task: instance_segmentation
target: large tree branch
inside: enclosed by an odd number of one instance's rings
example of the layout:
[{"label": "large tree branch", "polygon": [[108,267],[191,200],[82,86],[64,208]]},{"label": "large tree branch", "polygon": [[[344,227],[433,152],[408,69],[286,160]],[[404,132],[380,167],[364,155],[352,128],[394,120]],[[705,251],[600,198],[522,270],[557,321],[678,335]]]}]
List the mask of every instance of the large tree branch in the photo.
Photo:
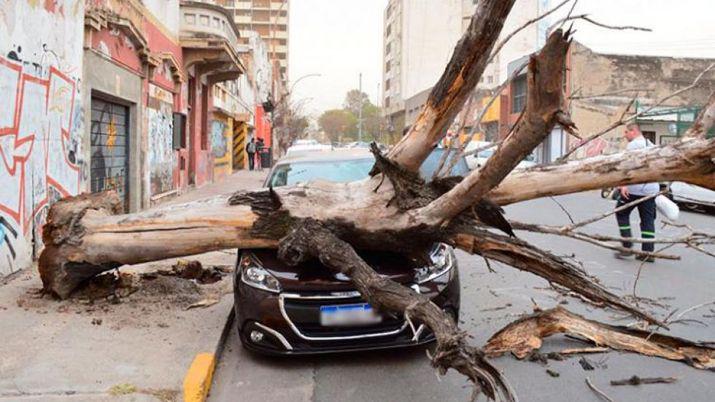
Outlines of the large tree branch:
[{"label": "large tree branch", "polygon": [[710,347],[680,338],[619,326],[614,326],[586,319],[560,307],[549,310],[540,311],[511,323],[490,338],[485,348],[487,355],[494,356],[510,352],[520,359],[524,358],[532,351],[540,348],[545,337],[561,333],[588,340],[599,346],[606,346],[613,349],[633,352],[683,362],[699,369],[715,370],[715,349]]},{"label": "large tree branch", "polygon": [[406,135],[393,147],[388,156],[399,165],[412,172],[417,172],[422,163],[444,135],[447,127],[457,114],[479,80],[487,64],[493,47],[515,0],[485,0],[480,2],[467,30],[458,43],[447,67],[439,80],[432,90],[419,116]]},{"label": "large tree branch", "polygon": [[279,255],[283,260],[293,264],[297,264],[311,257],[318,257],[322,264],[332,270],[348,276],[364,298],[377,309],[404,314],[407,320],[415,320],[428,326],[434,334],[437,344],[431,363],[443,375],[450,367],[466,376],[493,401],[499,394],[504,401],[514,401],[513,396],[508,386],[498,370],[485,360],[482,351],[466,343],[466,334],[459,330],[453,319],[425,296],[376,273],[355,251],[351,245],[340,239],[321,223],[311,219],[306,219],[296,225],[289,235],[281,240]]},{"label": "large tree branch", "polygon": [[489,193],[488,197],[495,202],[502,205],[548,196],[560,195],[629,184],[664,181],[683,181],[715,190],[715,180],[711,180],[715,175],[715,139],[693,139],[643,149],[593,157],[560,164],[533,167],[528,169],[515,171],[504,180],[499,186]]},{"label": "large tree branch", "polygon": [[563,103],[563,76],[566,56],[570,42],[569,33],[558,30],[549,37],[546,44],[539,54],[531,57],[528,68],[527,77],[528,86],[525,111],[513,133],[502,143],[481,169],[474,171],[447,193],[431,203],[421,211],[428,223],[437,224],[448,221],[479,200],[502,181],[516,166],[524,158],[533,151],[551,131],[556,124],[560,123],[566,130],[572,130],[573,124],[562,109]]},{"label": "large tree branch", "polygon": [[497,261],[541,277],[552,283],[558,284],[579,294],[594,302],[599,302],[621,310],[626,311],[653,324],[662,325],[660,321],[623,300],[623,298],[612,293],[596,282],[577,266],[550,253],[535,247],[521,240],[500,235],[475,228],[461,227],[452,239],[453,244],[465,251],[478,254],[486,258]]}]

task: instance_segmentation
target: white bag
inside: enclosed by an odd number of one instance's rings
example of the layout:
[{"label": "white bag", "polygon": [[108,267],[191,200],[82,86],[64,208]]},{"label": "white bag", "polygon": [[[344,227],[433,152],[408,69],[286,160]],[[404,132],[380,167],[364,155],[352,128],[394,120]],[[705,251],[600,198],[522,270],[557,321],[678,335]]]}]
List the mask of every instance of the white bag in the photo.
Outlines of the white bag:
[{"label": "white bag", "polygon": [[679,212],[679,208],[677,204],[672,201],[668,198],[661,194],[656,197],[655,200],[656,206],[659,212],[666,216],[669,220],[674,221],[678,220]]}]

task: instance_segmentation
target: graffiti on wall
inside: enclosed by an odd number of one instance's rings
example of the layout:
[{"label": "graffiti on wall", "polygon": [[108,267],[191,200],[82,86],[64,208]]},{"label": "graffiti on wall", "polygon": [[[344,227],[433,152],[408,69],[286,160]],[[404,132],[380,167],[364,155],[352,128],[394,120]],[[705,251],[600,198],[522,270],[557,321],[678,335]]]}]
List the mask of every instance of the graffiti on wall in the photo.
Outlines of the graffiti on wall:
[{"label": "graffiti on wall", "polygon": [[173,127],[172,112],[173,106],[171,93],[150,83],[149,104],[146,110],[149,130],[149,167],[151,194],[156,195],[169,191],[173,189],[173,170],[176,165],[172,141],[173,137]]},{"label": "graffiti on wall", "polygon": [[213,120],[211,127],[211,135],[212,153],[215,159],[221,159],[225,157],[228,151],[226,133],[227,126],[225,122],[220,120]]},{"label": "graffiti on wall", "polygon": [[[82,38],[84,2],[80,0],[54,1],[49,8],[35,2],[9,0],[4,3],[0,15],[0,108],[0,225],[0,276],[29,266],[32,257],[41,247],[41,228],[50,204],[62,197],[79,194],[87,174],[81,147],[81,137],[83,122],[79,75],[82,69]],[[20,21],[33,21],[26,25]]]}]

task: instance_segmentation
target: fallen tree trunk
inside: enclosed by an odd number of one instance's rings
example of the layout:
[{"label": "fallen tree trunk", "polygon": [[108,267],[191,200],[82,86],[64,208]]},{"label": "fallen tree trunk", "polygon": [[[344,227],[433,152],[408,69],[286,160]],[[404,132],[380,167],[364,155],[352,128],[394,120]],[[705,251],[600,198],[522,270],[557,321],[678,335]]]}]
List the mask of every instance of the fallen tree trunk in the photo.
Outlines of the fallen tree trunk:
[{"label": "fallen tree trunk", "polygon": [[[279,239],[286,234],[291,224],[270,228],[247,203],[229,202],[229,196],[221,196],[206,200],[127,215],[111,215],[118,211],[120,203],[116,197],[94,194],[61,200],[51,208],[43,234],[45,248],[41,254],[39,267],[45,289],[66,298],[84,279],[125,264],[134,264],[234,247],[255,248],[275,248]],[[656,180],[676,180],[697,183],[715,175],[715,164],[711,160],[715,154],[715,139],[685,141],[638,151],[632,151],[553,166],[538,167],[512,173],[494,190],[488,194],[489,199],[502,205],[540,197]],[[361,233],[355,240],[380,239],[375,234],[382,232],[428,231],[429,226],[418,208],[403,212],[394,205],[386,206],[395,195],[392,183],[387,181],[375,192],[382,178],[377,177],[360,182],[348,183],[313,182],[290,188],[275,188],[275,196],[282,203],[285,213],[293,217],[340,222]],[[392,245],[366,241],[359,246],[370,248]]]},{"label": "fallen tree trunk", "polygon": [[87,194],[60,200],[50,210],[43,231],[44,248],[39,261],[39,269],[44,288],[64,299],[84,281],[99,273],[124,265],[141,263],[235,247],[259,248],[276,247],[278,242],[260,235],[260,228],[256,228],[257,215],[249,206],[229,206],[227,197],[221,197],[127,215],[115,215],[121,208],[121,200],[114,191],[105,193]]},{"label": "fallen tree trunk", "polygon": [[615,350],[629,351],[645,355],[683,362],[699,369],[715,369],[715,348],[693,342],[684,339],[626,327],[610,325],[586,319],[560,307],[548,310],[540,311],[511,323],[490,338],[485,347],[485,352],[490,356],[496,356],[509,352],[518,358],[522,359],[541,346],[544,338],[557,334],[566,334],[590,341],[598,346],[605,346]]}]

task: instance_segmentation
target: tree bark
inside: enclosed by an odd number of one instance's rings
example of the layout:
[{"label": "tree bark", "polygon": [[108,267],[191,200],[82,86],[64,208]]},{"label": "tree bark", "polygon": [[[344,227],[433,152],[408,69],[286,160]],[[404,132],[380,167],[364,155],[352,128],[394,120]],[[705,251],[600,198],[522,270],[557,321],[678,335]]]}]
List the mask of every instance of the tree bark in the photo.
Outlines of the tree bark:
[{"label": "tree bark", "polygon": [[262,237],[256,229],[260,217],[248,206],[229,206],[227,197],[221,197],[126,215],[113,215],[120,211],[122,202],[114,190],[106,193],[86,194],[61,200],[52,206],[43,229],[43,240],[45,247],[39,259],[39,270],[45,289],[65,298],[85,280],[97,274],[127,264],[135,264],[229,248],[242,247],[254,248],[276,247],[277,241]]},{"label": "tree bark", "polygon": [[505,205],[537,198],[566,194],[636,183],[667,181],[683,181],[715,190],[715,180],[711,180],[715,174],[715,139],[692,139],[644,149],[594,157],[555,165],[537,166],[523,170],[515,170],[501,184],[487,195],[491,200],[501,205]]},{"label": "tree bark", "polygon": [[522,318],[508,325],[490,338],[485,347],[485,352],[490,356],[495,356],[510,352],[520,359],[541,347],[543,338],[556,334],[565,334],[588,340],[599,346],[606,346],[612,349],[633,352],[683,362],[699,369],[715,369],[715,349],[710,347],[683,339],[626,327],[610,325],[586,319],[560,307],[549,310],[540,311]]}]

